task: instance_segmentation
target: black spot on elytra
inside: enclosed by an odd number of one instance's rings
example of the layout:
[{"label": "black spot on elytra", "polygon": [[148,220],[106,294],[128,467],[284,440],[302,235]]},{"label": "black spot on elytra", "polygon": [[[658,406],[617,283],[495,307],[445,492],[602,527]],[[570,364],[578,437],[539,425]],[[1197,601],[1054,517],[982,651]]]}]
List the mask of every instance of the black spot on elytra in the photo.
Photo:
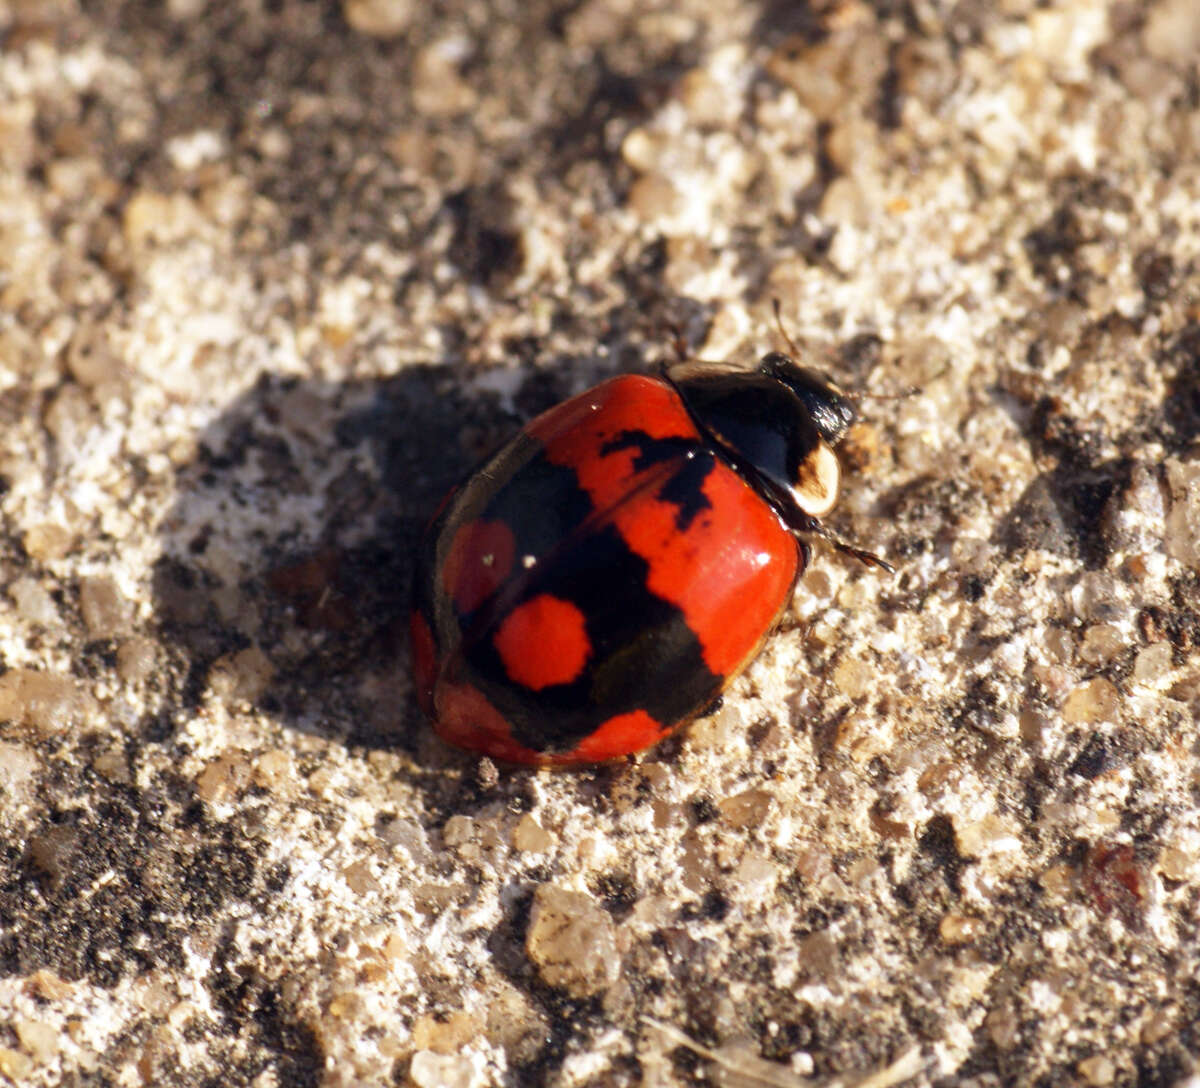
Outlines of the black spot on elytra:
[{"label": "black spot on elytra", "polygon": [[713,468],[714,460],[711,454],[697,447],[696,440],[691,438],[654,438],[643,431],[626,430],[603,446],[600,451],[604,456],[632,448],[638,451],[633,466],[636,472],[647,471],[660,464],[678,462],[680,468],[671,475],[659,491],[659,499],[676,507],[676,526],[681,532],[687,531],[700,512],[712,506],[702,489],[705,480]]}]

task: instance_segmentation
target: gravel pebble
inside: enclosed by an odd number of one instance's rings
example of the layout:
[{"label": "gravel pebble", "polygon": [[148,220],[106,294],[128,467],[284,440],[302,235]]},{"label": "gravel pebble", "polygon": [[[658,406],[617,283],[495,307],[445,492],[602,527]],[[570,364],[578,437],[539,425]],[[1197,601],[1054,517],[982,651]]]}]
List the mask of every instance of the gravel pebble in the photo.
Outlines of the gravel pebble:
[{"label": "gravel pebble", "polygon": [[16,579],[8,585],[7,592],[22,619],[48,627],[57,625],[59,621],[59,613],[53,598],[40,582],[30,577],[22,577]]},{"label": "gravel pebble", "polygon": [[617,951],[615,927],[610,916],[600,908],[585,894],[550,885],[541,885],[535,892],[526,941],[526,951],[547,985],[565,990],[574,997],[583,998],[606,992],[620,976],[620,958]]},{"label": "gravel pebble", "polygon": [[131,620],[129,603],[111,576],[99,575],[80,579],[79,592],[80,609],[89,637],[96,639],[115,638],[127,633]]},{"label": "gravel pebble", "polygon": [[45,671],[22,668],[14,668],[0,675],[0,720],[14,721],[31,727],[44,735],[61,735],[77,726],[93,709],[94,701],[86,690],[71,676]]},{"label": "gravel pebble", "polygon": [[391,38],[402,34],[413,20],[415,13],[413,0],[343,0],[342,9],[346,21],[356,30],[374,37]]}]

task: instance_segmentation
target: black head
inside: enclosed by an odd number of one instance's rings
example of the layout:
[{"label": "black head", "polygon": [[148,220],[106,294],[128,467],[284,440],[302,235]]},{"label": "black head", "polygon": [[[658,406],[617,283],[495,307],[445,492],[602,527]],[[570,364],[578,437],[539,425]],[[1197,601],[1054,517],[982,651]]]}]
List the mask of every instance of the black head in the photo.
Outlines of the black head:
[{"label": "black head", "polygon": [[765,356],[756,370],[749,371],[724,364],[688,363],[667,368],[666,377],[675,386],[698,425],[794,528],[808,528],[834,507],[840,484],[840,467],[832,447],[841,438],[854,418],[853,406],[833,384],[779,352]]},{"label": "black head", "polygon": [[779,352],[770,352],[760,360],[758,370],[774,377],[790,388],[807,409],[818,431],[832,446],[837,444],[856,417],[853,404],[828,376],[798,364],[792,357]]}]

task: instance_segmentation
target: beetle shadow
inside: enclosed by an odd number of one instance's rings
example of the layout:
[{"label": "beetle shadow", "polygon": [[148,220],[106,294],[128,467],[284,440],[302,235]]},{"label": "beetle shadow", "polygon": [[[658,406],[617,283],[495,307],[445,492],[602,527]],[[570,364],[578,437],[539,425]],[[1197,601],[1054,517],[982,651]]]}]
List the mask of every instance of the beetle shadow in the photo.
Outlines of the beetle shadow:
[{"label": "beetle shadow", "polygon": [[451,766],[458,756],[434,738],[410,693],[407,624],[415,554],[425,523],[444,493],[528,417],[560,399],[563,385],[553,371],[542,371],[523,381],[508,407],[495,392],[464,390],[454,368],[422,364],[385,380],[337,383],[268,374],[230,404],[200,435],[176,474],[177,499],[160,529],[162,552],[151,577],[156,619],[169,654],[159,708],[146,728],[146,740],[164,744],[211,699],[249,703],[291,729],[368,749],[401,749],[426,770]]},{"label": "beetle shadow", "polygon": [[1082,563],[1089,570],[1103,569],[1112,549],[1102,519],[1108,500],[1128,487],[1137,449],[1150,437],[1138,429],[1114,433],[1111,444],[1101,441],[1087,421],[1064,414],[1053,396],[1044,392],[1032,401],[1001,394],[999,404],[1022,434],[1036,463],[1050,466],[1037,473],[1009,509],[999,517],[990,541],[1012,554],[1035,550],[1047,551]]}]

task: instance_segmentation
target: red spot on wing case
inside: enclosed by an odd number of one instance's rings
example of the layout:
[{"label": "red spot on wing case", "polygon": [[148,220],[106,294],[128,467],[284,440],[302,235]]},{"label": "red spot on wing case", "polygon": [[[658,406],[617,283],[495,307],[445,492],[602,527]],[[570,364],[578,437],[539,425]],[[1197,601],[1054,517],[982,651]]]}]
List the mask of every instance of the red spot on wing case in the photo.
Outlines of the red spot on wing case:
[{"label": "red spot on wing case", "polygon": [[578,744],[572,754],[571,762],[608,760],[640,751],[656,743],[669,733],[673,727],[667,727],[653,718],[645,711],[640,710],[612,717]]},{"label": "red spot on wing case", "polygon": [[540,594],[514,608],[505,618],[494,637],[494,643],[509,677],[515,682],[536,691],[555,685],[572,683],[583,670],[591,653],[584,615],[574,603],[546,594]]},{"label": "red spot on wing case", "polygon": [[467,523],[458,528],[448,549],[442,569],[442,580],[445,591],[460,614],[470,613],[505,583],[512,569],[515,553],[515,541],[511,529],[501,522],[480,520]]}]

